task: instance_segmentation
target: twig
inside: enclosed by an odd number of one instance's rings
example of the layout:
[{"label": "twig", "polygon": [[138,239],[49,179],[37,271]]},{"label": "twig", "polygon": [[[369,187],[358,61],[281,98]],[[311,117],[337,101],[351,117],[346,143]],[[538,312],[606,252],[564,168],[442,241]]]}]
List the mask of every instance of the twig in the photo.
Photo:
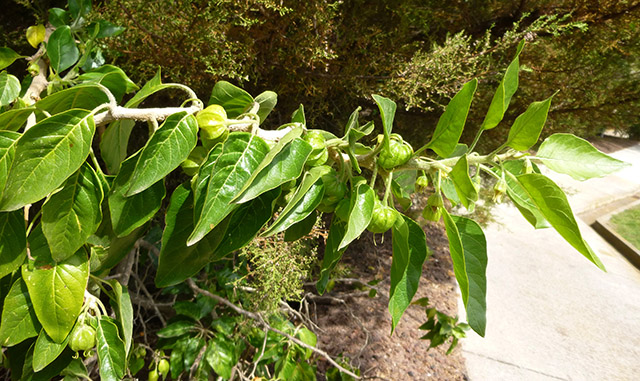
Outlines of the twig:
[{"label": "twig", "polygon": [[204,295],[217,301],[220,303],[225,305],[237,313],[253,320],[262,327],[289,339],[289,340],[306,349],[308,349],[324,358],[341,372],[347,374],[356,379],[361,379],[356,374],[346,369],[336,362],[330,355],[323,351],[307,344],[294,337],[271,326],[263,320],[261,316],[255,313],[242,309],[228,300],[220,296],[198,287],[192,279],[188,279],[187,283],[193,291]]},{"label": "twig", "polygon": [[[138,275],[134,272],[130,274],[135,278],[138,283],[139,287],[147,297],[148,298],[152,300],[154,299],[147,289],[146,287]],[[153,307],[154,311],[155,311],[157,316],[164,326],[165,324],[166,326],[166,321],[156,305],[154,303]]]}]

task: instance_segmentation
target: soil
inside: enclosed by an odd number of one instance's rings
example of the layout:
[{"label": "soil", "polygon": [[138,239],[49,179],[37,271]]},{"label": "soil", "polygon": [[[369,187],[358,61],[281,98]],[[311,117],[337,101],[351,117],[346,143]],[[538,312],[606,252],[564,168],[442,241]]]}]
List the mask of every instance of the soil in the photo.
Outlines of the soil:
[{"label": "soil", "polygon": [[[332,292],[324,295],[330,297],[316,300],[315,319],[321,330],[318,334],[318,347],[333,355],[342,354],[351,360],[352,366],[360,369],[362,378],[388,380],[467,380],[465,364],[458,345],[451,355],[445,355],[449,342],[435,349],[429,349],[429,341],[419,339],[425,332],[417,328],[427,321],[424,307],[413,305],[409,306],[392,336],[390,336],[391,320],[388,310],[389,275],[392,257],[391,233],[387,233],[382,239],[377,235],[375,244],[373,234],[363,235],[359,241],[353,243],[344,255],[341,263],[351,271],[348,278],[357,278],[363,281],[382,280],[376,286],[379,291],[375,297],[371,298],[348,282],[337,282]],[[456,316],[458,295],[445,233],[442,225],[428,224],[424,227],[427,237],[427,243],[432,253],[424,265],[419,288],[414,300],[428,296],[430,305],[451,316]],[[319,367],[320,373],[327,366],[320,361]],[[344,299],[345,305],[330,298]]]}]

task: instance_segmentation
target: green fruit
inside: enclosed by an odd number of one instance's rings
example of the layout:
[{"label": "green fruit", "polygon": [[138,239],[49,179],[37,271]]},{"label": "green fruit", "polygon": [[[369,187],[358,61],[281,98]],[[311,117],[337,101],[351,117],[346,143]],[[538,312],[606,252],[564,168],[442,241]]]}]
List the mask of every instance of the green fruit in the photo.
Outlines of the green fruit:
[{"label": "green fruit", "polygon": [[427,204],[428,206],[437,207],[443,207],[444,205],[443,199],[441,193],[438,192],[431,195],[427,200]]},{"label": "green fruit", "polygon": [[168,373],[170,368],[170,364],[168,360],[164,359],[161,359],[158,364],[158,373],[164,376],[169,374]]},{"label": "green fruit", "polygon": [[397,217],[397,213],[395,209],[383,204],[378,200],[376,200],[373,211],[372,218],[367,228],[370,232],[375,233],[383,233],[389,230],[393,226],[395,222]]},{"label": "green fruit", "polygon": [[322,176],[322,180],[324,185],[324,194],[322,202],[327,205],[334,205],[338,203],[342,199],[343,199],[347,191],[347,187],[345,183],[341,181],[333,170],[332,173]]},{"label": "green fruit", "polygon": [[196,146],[191,152],[186,160],[180,164],[184,172],[189,176],[193,176],[197,173],[199,168],[201,164],[207,156],[207,150],[201,146]]},{"label": "green fruit", "polygon": [[382,149],[378,158],[378,164],[383,168],[389,170],[404,164],[410,159],[413,154],[413,151],[411,147],[405,143],[392,139],[389,143],[388,147]]},{"label": "green fruit", "polygon": [[310,130],[304,135],[303,139],[312,146],[311,156],[315,156],[321,152],[325,147],[325,139],[323,134],[318,130]]},{"label": "green fruit", "polygon": [[306,164],[311,167],[314,167],[322,165],[326,163],[328,159],[328,150],[324,147],[319,153],[315,155],[311,155],[307,160]]},{"label": "green fruit", "polygon": [[87,351],[91,349],[95,346],[95,339],[96,333],[94,329],[90,326],[83,323],[77,325],[72,332],[70,338],[69,343],[69,347],[76,352],[81,351]]},{"label": "green fruit", "polygon": [[215,139],[223,135],[227,128],[225,124],[227,117],[225,109],[219,105],[211,105],[198,113],[196,116],[197,123],[201,130],[201,138],[211,140]]},{"label": "green fruit", "polygon": [[429,184],[429,180],[427,176],[423,175],[420,175],[416,180],[415,187],[416,191],[421,192],[422,192],[427,189],[427,188]]},{"label": "green fruit", "polygon": [[424,208],[424,209],[422,213],[423,218],[427,220],[436,222],[440,220],[442,213],[442,211],[440,207],[436,207],[428,205]]},{"label": "green fruit", "polygon": [[148,380],[151,381],[157,381],[159,376],[158,377],[158,372],[155,370],[151,370],[148,375]]}]

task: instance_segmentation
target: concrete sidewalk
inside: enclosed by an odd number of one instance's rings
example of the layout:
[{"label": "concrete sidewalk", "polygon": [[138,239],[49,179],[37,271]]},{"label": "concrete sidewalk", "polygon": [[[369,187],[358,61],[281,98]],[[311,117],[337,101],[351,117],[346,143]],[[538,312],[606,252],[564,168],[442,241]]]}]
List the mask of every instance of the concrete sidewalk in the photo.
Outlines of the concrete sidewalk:
[{"label": "concrete sidewalk", "polygon": [[[472,332],[461,342],[470,381],[497,380],[640,380],[640,271],[634,267],[593,230],[578,218],[583,236],[602,260],[608,272],[604,273],[570,246],[552,229],[534,230],[512,205],[502,204],[492,212],[498,221],[485,229],[488,244],[487,293],[487,327],[485,339]],[[604,178],[578,182],[565,175],[549,174],[567,193],[575,215],[584,213],[640,191],[640,146],[633,146],[610,155],[633,164],[622,172]]]}]

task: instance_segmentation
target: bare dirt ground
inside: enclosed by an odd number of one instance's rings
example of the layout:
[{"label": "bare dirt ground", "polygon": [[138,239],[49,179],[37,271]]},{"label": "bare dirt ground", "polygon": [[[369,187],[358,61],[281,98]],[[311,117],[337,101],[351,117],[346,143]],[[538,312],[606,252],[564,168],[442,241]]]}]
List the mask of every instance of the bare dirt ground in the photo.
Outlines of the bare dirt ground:
[{"label": "bare dirt ground", "polygon": [[[334,355],[342,354],[351,359],[351,363],[360,369],[364,378],[386,380],[466,380],[464,360],[458,346],[450,356],[445,355],[448,343],[438,348],[428,350],[429,341],[419,339],[425,332],[417,328],[427,320],[423,307],[412,305],[407,309],[394,334],[390,337],[391,319],[387,309],[391,258],[391,234],[387,233],[382,244],[380,234],[376,238],[376,245],[371,234],[364,235],[348,249],[341,262],[352,271],[350,278],[358,278],[366,282],[376,279],[383,280],[375,286],[381,291],[373,299],[363,295],[352,297],[344,295],[354,292],[353,285],[337,284],[334,290],[326,295],[345,299],[346,306],[334,300],[317,301],[316,320],[323,332],[319,332],[319,347]],[[413,300],[427,296],[432,306],[454,317],[457,313],[457,291],[446,237],[442,227],[438,225],[427,225],[425,229],[427,236],[427,242],[432,254],[425,263],[419,289]]]}]

